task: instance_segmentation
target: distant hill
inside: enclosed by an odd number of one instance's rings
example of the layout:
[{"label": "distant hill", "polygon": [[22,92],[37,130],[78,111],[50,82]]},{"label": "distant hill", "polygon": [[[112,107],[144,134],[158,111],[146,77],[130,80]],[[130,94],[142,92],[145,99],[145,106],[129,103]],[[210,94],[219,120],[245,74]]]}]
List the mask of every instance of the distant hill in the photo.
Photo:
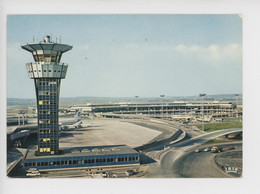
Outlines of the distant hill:
[{"label": "distant hill", "polygon": [[22,98],[7,98],[7,105],[35,105],[36,103],[36,99],[32,99],[30,98],[26,99]]}]

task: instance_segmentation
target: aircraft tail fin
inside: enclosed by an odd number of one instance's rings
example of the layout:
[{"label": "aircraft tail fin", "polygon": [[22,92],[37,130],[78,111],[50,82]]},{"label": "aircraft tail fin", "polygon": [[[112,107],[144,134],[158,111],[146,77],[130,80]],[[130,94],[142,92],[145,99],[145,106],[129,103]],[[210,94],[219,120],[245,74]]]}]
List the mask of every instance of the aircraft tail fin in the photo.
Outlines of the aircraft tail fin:
[{"label": "aircraft tail fin", "polygon": [[79,111],[77,111],[76,115],[75,113],[74,119],[80,119],[81,111],[79,109]]}]

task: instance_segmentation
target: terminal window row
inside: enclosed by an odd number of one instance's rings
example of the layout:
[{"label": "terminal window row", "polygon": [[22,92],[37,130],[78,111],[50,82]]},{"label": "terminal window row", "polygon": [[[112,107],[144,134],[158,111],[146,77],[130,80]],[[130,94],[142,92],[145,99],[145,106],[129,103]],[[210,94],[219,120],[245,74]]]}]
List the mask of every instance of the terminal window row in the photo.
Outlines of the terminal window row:
[{"label": "terminal window row", "polygon": [[[39,129],[46,130],[50,130],[48,129],[52,130],[55,130],[60,128],[58,127],[57,123],[54,124],[41,124],[39,125]],[[46,131],[47,134],[49,131]],[[54,131],[50,131],[50,133],[52,132]]]},{"label": "terminal window row", "polygon": [[40,152],[50,152],[50,149],[49,151],[45,150],[45,151],[41,149],[48,148],[52,148],[52,150],[56,148],[57,145],[58,147],[58,143],[56,142],[54,143],[40,143],[39,146]]},{"label": "terminal window row", "polygon": [[40,142],[57,142],[57,139],[52,139],[48,137],[49,138],[42,138],[41,137]]},{"label": "terminal window row", "polygon": [[[48,86],[39,86],[38,89],[38,95],[41,96],[47,96],[45,97],[50,96],[51,96],[55,97],[58,93],[58,90],[56,86],[55,87],[51,87],[51,88]],[[41,92],[39,91],[46,91],[50,93],[44,95],[39,93]]]},{"label": "terminal window row", "polygon": [[48,114],[39,114],[39,117],[37,117],[41,120],[42,119],[48,119],[55,120],[59,117],[58,116],[57,114],[52,114],[54,113],[50,114],[46,113]]},{"label": "terminal window row", "polygon": [[54,104],[50,105],[39,105],[39,110],[56,110],[57,108],[57,104]]},{"label": "terminal window row", "polygon": [[38,131],[41,133],[52,133],[56,132],[56,130],[48,129],[42,129]]},{"label": "terminal window row", "polygon": [[51,137],[43,137],[45,138],[41,138],[40,137],[39,142],[45,144],[43,143],[50,142],[55,143],[59,141],[55,138]]},{"label": "terminal window row", "polygon": [[56,139],[56,137],[57,137],[59,132],[58,131],[54,129],[46,130],[40,128],[39,132],[39,136],[38,134],[39,138],[37,139],[47,138],[51,138]]},{"label": "terminal window row", "polygon": [[39,117],[37,118],[42,119],[47,119],[54,120],[58,120],[58,115],[56,114],[42,114],[44,115],[39,115]]},{"label": "terminal window row", "polygon": [[51,133],[49,134],[58,132],[57,128],[58,130],[58,127],[53,127],[53,129],[50,125],[49,127],[39,127],[40,131],[39,129],[39,133]]},{"label": "terminal window row", "polygon": [[[39,144],[39,148],[40,152],[50,152],[50,150],[45,150],[48,148],[50,148],[54,149],[56,145],[57,147],[58,143],[59,142],[51,142],[53,143],[49,142],[47,143],[45,142],[40,142]],[[52,141],[54,141],[53,139]]]},{"label": "terminal window row", "polygon": [[58,129],[57,124],[58,123],[55,123],[51,124],[39,124],[39,128],[42,129],[50,129],[48,128],[53,129]]},{"label": "terminal window row", "polygon": [[38,100],[41,101],[39,100],[46,101],[56,101],[58,97],[57,96],[56,94],[52,94],[50,95],[39,95],[39,96]]},{"label": "terminal window row", "polygon": [[39,124],[46,124],[57,123],[57,119],[55,120],[46,119],[46,120],[41,119],[40,121],[39,119]]},{"label": "terminal window row", "polygon": [[[43,132],[39,134],[39,139],[44,138],[51,138],[56,139],[58,136],[58,131],[54,131],[51,133],[52,132],[48,133],[47,132],[45,133]],[[51,129],[50,131],[52,131]]]},{"label": "terminal window row", "polygon": [[[40,147],[46,147],[46,145],[50,145],[52,143],[58,143],[59,141],[57,137],[58,136],[44,136],[46,137],[41,137],[38,139],[40,144]],[[42,140],[44,139],[51,139],[49,140]]]},{"label": "terminal window row", "polygon": [[39,85],[39,89],[42,90],[55,90],[57,87],[57,85],[41,85],[37,84]]},{"label": "terminal window row", "polygon": [[56,110],[40,110],[39,113],[40,115],[51,114],[51,115],[54,114],[54,115],[58,113],[57,112]]},{"label": "terminal window row", "polygon": [[[43,148],[48,147],[52,145],[56,145],[58,142],[58,140],[53,138],[52,138],[49,137],[47,138],[44,138],[40,139],[39,147]],[[43,139],[48,139],[52,139],[47,141],[47,140],[44,141],[46,142],[43,142]]]},{"label": "terminal window row", "polygon": [[[58,73],[63,72],[64,73],[66,71],[59,71],[61,70],[56,71],[58,70],[53,70],[53,72],[60,72]],[[37,70],[33,70],[35,71],[29,71],[29,73],[37,72]],[[43,72],[47,72],[47,70],[43,70]],[[48,72],[52,72],[52,70],[48,70]],[[38,70],[38,72],[41,72],[41,70]]]},{"label": "terminal window row", "polygon": [[[55,101],[57,105],[57,100],[58,96],[56,99],[56,96],[39,96],[38,99],[40,101]],[[45,104],[48,105],[50,104]]]},{"label": "terminal window row", "polygon": [[54,79],[42,79],[39,81],[39,85],[47,86],[52,85],[56,85],[56,79],[52,80]]},{"label": "terminal window row", "polygon": [[42,152],[50,152],[51,150],[49,147],[47,148],[40,148],[39,151]]},{"label": "terminal window row", "polygon": [[52,105],[50,104],[56,104],[56,101],[43,100],[39,100],[39,105],[50,105],[48,104]]},{"label": "terminal window row", "polygon": [[[138,157],[122,157],[127,159],[113,158],[109,158],[91,159],[73,160],[58,161],[42,162],[34,162],[24,163],[25,168],[26,167],[39,166],[49,166],[66,165],[84,164],[105,163],[114,162],[116,162],[137,161],[138,161]],[[118,160],[120,159],[120,161]]]},{"label": "terminal window row", "polygon": [[39,95],[55,95],[58,93],[55,91],[39,91]]}]

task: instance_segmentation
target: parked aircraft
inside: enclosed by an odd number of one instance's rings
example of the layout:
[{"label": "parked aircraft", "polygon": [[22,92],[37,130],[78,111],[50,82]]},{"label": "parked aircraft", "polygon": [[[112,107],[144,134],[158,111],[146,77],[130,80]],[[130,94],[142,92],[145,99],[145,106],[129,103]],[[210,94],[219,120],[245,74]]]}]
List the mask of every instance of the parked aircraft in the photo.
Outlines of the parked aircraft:
[{"label": "parked aircraft", "polygon": [[73,119],[69,120],[62,121],[59,123],[59,127],[60,131],[63,131],[68,130],[69,126],[74,126],[76,128],[80,128],[82,123],[81,119],[82,120],[80,117],[81,113],[79,110],[74,117]]}]

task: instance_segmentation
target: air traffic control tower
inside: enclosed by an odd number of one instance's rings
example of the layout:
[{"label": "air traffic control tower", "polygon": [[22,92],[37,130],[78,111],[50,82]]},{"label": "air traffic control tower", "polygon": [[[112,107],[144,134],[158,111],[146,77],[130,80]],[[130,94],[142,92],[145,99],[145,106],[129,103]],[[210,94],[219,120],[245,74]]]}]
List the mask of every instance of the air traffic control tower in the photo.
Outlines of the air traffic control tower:
[{"label": "air traffic control tower", "polygon": [[65,78],[68,65],[60,61],[62,54],[72,49],[72,46],[52,42],[50,36],[46,36],[42,42],[38,43],[28,43],[20,46],[24,49],[32,53],[35,62],[26,64],[30,79],[34,79],[36,92],[38,116],[38,148],[29,148],[23,159],[23,169],[26,171],[32,168],[41,171],[50,171],[75,169],[76,170],[84,170],[87,172],[102,172],[106,169],[108,170],[121,168],[134,169],[138,169],[140,164],[140,153],[126,145],[114,145],[92,146],[65,148],[59,148],[59,128],[58,115],[59,95],[61,80]]},{"label": "air traffic control tower", "polygon": [[46,36],[42,42],[36,43],[29,43],[21,45],[22,48],[32,53],[35,62],[27,63],[26,65],[28,73],[30,78],[34,80],[36,93],[38,118],[38,149],[35,154],[38,155],[51,155],[59,153],[59,121],[58,117],[59,103],[59,95],[61,80],[65,78],[68,66],[66,63],[60,62],[62,54],[72,49],[72,46],[64,44],[52,42],[50,36]]}]

